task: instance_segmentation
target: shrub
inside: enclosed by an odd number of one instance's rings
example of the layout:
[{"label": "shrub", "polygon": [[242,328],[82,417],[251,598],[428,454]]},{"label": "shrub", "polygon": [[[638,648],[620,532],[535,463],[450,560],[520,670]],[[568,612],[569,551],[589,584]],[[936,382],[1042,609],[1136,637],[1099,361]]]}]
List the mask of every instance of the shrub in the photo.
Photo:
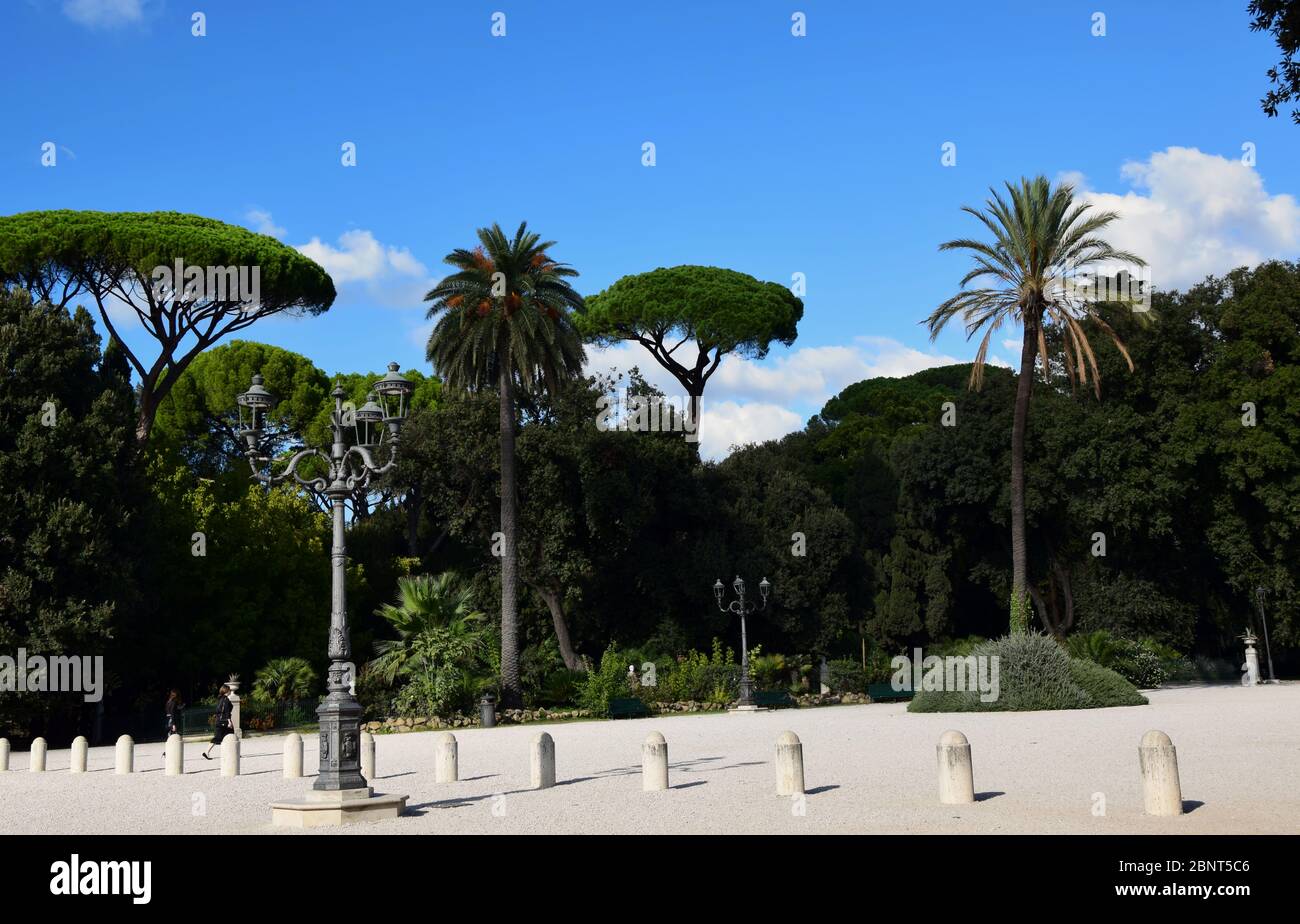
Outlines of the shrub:
[{"label": "shrub", "polygon": [[[1087,668],[1075,669],[1067,652],[1051,637],[1038,634],[1019,634],[975,645],[970,652],[975,657],[998,657],[999,695],[996,701],[982,702],[978,691],[918,691],[908,707],[913,712],[1012,711],[1070,709],[1137,704],[1125,688],[1116,686],[1113,680]],[[1078,677],[1086,678],[1086,685],[1080,683]]]},{"label": "shrub", "polygon": [[311,695],[317,679],[316,673],[307,660],[297,657],[289,657],[271,660],[257,673],[251,698],[257,701],[268,703],[304,699]]},{"label": "shrub", "polygon": [[693,650],[657,670],[657,683],[655,687],[642,687],[639,692],[642,699],[652,703],[693,701],[725,704],[734,701],[739,678],[739,670],[733,649],[724,648],[720,640],[715,638],[710,656]]},{"label": "shrub", "polygon": [[1114,671],[1086,659],[1070,659],[1071,678],[1088,696],[1090,708],[1113,706],[1145,705],[1148,701],[1133,684]]},{"label": "shrub", "polygon": [[784,655],[776,653],[766,655],[760,653],[760,648],[755,648],[755,653],[751,655],[749,667],[751,677],[757,689],[767,690],[784,689],[790,686],[789,676],[791,667]]},{"label": "shrub", "polygon": [[597,715],[604,715],[608,710],[610,700],[633,695],[633,691],[629,688],[626,671],[629,662],[625,654],[620,652],[612,641],[602,655],[598,668],[589,672],[583,677],[578,695],[582,707]]},{"label": "shrub", "polygon": [[534,693],[533,700],[536,705],[551,706],[574,705],[578,700],[587,675],[583,672],[571,670],[562,667],[554,670],[546,675]]},{"label": "shrub", "polygon": [[406,681],[400,686],[392,700],[392,707],[397,715],[406,717],[445,716],[470,710],[473,704],[473,679],[457,668],[444,668],[433,673],[411,673]]},{"label": "shrub", "polygon": [[836,693],[865,693],[868,685],[867,672],[859,662],[849,659],[838,659],[828,662],[831,690]]},{"label": "shrub", "polygon": [[1078,633],[1070,637],[1065,644],[1073,657],[1087,660],[1114,671],[1136,686],[1142,688],[1154,688],[1163,684],[1169,675],[1165,665],[1175,661],[1180,657],[1177,652],[1151,639],[1136,641],[1115,636],[1103,628],[1087,633]]}]

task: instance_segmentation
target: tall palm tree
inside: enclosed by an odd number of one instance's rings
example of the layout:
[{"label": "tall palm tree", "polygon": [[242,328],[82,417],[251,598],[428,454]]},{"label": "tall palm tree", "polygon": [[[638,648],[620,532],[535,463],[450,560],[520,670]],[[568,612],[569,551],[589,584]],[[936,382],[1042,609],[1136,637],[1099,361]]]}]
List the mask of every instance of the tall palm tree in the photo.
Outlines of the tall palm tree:
[{"label": "tall palm tree", "polygon": [[582,342],[572,323],[571,312],[583,310],[583,299],[566,280],[579,274],[547,253],[555,242],[543,241],[522,222],[512,239],[497,225],[476,231],[480,244],[472,250],[456,249],[444,261],[456,269],[427,294],[425,300],[432,303],[427,316],[438,319],[428,341],[427,356],[448,387],[469,391],[496,388],[499,397],[501,562],[501,704],[508,708],[522,707],[518,645],[518,504],[515,447],[517,425],[517,397],[544,391],[555,392],[566,381],[579,375],[585,358]]},{"label": "tall palm tree", "polygon": [[[1026,558],[1024,468],[1025,434],[1036,359],[1042,358],[1044,378],[1049,377],[1048,331],[1062,343],[1063,364],[1072,387],[1091,382],[1100,397],[1099,369],[1082,322],[1089,321],[1112,340],[1132,371],[1134,365],[1122,341],[1073,282],[1082,271],[1108,264],[1146,265],[1140,257],[1114,248],[1097,234],[1118,218],[1116,212],[1093,212],[1088,204],[1075,201],[1073,187],[1062,183],[1053,189],[1045,176],[1006,184],[1006,199],[993,188],[984,210],[963,206],[991,232],[992,242],[958,238],[940,245],[940,250],[970,250],[975,265],[961,280],[962,291],[941,304],[926,320],[932,342],[951,319],[961,315],[968,338],[982,330],[984,334],[973,364],[969,387],[980,388],[990,339],[1005,324],[1021,324],[1023,335],[1011,441],[1011,512],[1013,571],[1010,623],[1012,632],[1026,632],[1030,623]],[[967,289],[967,285],[978,278],[987,287]]]}]

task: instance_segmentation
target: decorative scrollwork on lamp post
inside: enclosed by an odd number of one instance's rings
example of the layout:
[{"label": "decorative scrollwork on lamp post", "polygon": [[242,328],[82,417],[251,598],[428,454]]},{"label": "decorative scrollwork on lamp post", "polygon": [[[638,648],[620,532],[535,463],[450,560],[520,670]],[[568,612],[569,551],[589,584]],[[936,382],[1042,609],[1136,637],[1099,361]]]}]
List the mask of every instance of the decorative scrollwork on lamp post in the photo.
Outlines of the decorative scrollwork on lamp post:
[{"label": "decorative scrollwork on lamp post", "polygon": [[[332,444],[328,452],[308,447],[295,452],[282,463],[266,454],[263,438],[266,419],[278,400],[264,387],[262,375],[254,375],[249,390],[238,396],[240,430],[254,479],[268,486],[290,481],[324,495],[330,500],[333,523],[333,543],[331,551],[332,602],[327,652],[329,660],[326,700],[318,707],[321,764],[314,790],[343,791],[368,788],[359,768],[361,709],[348,684],[352,653],[346,607],[345,502],[358,490],[366,488],[372,479],[392,470],[397,460],[401,425],[406,416],[413,384],[399,373],[397,363],[389,363],[387,374],[375,383],[365,405],[349,413],[344,408],[345,391],[340,383],[330,392],[336,404],[331,415]],[[303,476],[298,469],[309,458],[325,463],[325,474]],[[384,450],[388,457],[382,464],[375,459]]]}]

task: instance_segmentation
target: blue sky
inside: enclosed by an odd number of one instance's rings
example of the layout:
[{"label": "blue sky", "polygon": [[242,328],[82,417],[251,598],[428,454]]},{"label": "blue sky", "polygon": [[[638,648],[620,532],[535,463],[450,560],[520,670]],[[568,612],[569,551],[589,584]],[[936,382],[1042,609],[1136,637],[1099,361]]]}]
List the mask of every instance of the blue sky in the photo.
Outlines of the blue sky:
[{"label": "blue sky", "polygon": [[[1157,285],[1174,286],[1267,257],[1295,257],[1300,238],[1298,127],[1259,112],[1266,70],[1279,56],[1270,37],[1249,32],[1244,2],[959,2],[917,5],[816,0],[628,3],[513,0],[401,3],[126,0],[6,0],[0,7],[7,62],[0,109],[0,213],[53,208],[187,211],[268,231],[319,259],[336,279],[340,299],[321,319],[262,321],[245,334],[302,352],[327,371],[380,369],[389,358],[424,369],[422,296],[451,248],[472,243],[475,226],[529,220],[581,274],[579,290],[591,295],[625,274],[681,263],[716,264],[788,284],[797,271],[808,280],[799,340],[761,363],[727,360],[710,383],[703,433],[706,453],[720,456],[732,441],[774,436],[799,426],[845,385],[872,374],[900,374],[974,354],[958,328],[931,344],[918,321],[957,287],[965,258],[937,253],[938,242],[978,230],[958,207],[981,201],[989,185],[1036,172],[1075,180],[1084,194],[1124,215],[1116,241],[1147,256]],[[593,364],[654,367],[648,356],[630,348],[592,357]],[[205,37],[190,34],[193,10],[207,14]],[[58,144],[55,168],[39,162],[45,141]],[[357,167],[342,167],[340,145],[357,146]],[[790,35],[794,11],[806,13],[807,36]],[[941,165],[943,143],[956,144],[956,166]],[[656,166],[641,165],[646,141],[656,144]],[[1104,37],[1091,34],[1097,9],[1106,14]],[[490,34],[497,11],[505,14],[506,36]],[[1254,145],[1255,165],[1242,164],[1243,144]]]}]

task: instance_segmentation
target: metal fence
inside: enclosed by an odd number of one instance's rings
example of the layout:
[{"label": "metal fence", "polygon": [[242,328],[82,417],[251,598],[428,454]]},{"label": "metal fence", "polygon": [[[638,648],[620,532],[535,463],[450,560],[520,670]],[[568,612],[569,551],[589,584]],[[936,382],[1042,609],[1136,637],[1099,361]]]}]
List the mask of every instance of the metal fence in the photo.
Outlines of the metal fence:
[{"label": "metal fence", "polygon": [[[316,724],[316,709],[319,704],[316,700],[267,703],[243,699],[240,704],[240,725],[243,732],[264,732],[290,730]],[[215,703],[187,707],[182,710],[182,735],[212,735],[215,727]]]}]

